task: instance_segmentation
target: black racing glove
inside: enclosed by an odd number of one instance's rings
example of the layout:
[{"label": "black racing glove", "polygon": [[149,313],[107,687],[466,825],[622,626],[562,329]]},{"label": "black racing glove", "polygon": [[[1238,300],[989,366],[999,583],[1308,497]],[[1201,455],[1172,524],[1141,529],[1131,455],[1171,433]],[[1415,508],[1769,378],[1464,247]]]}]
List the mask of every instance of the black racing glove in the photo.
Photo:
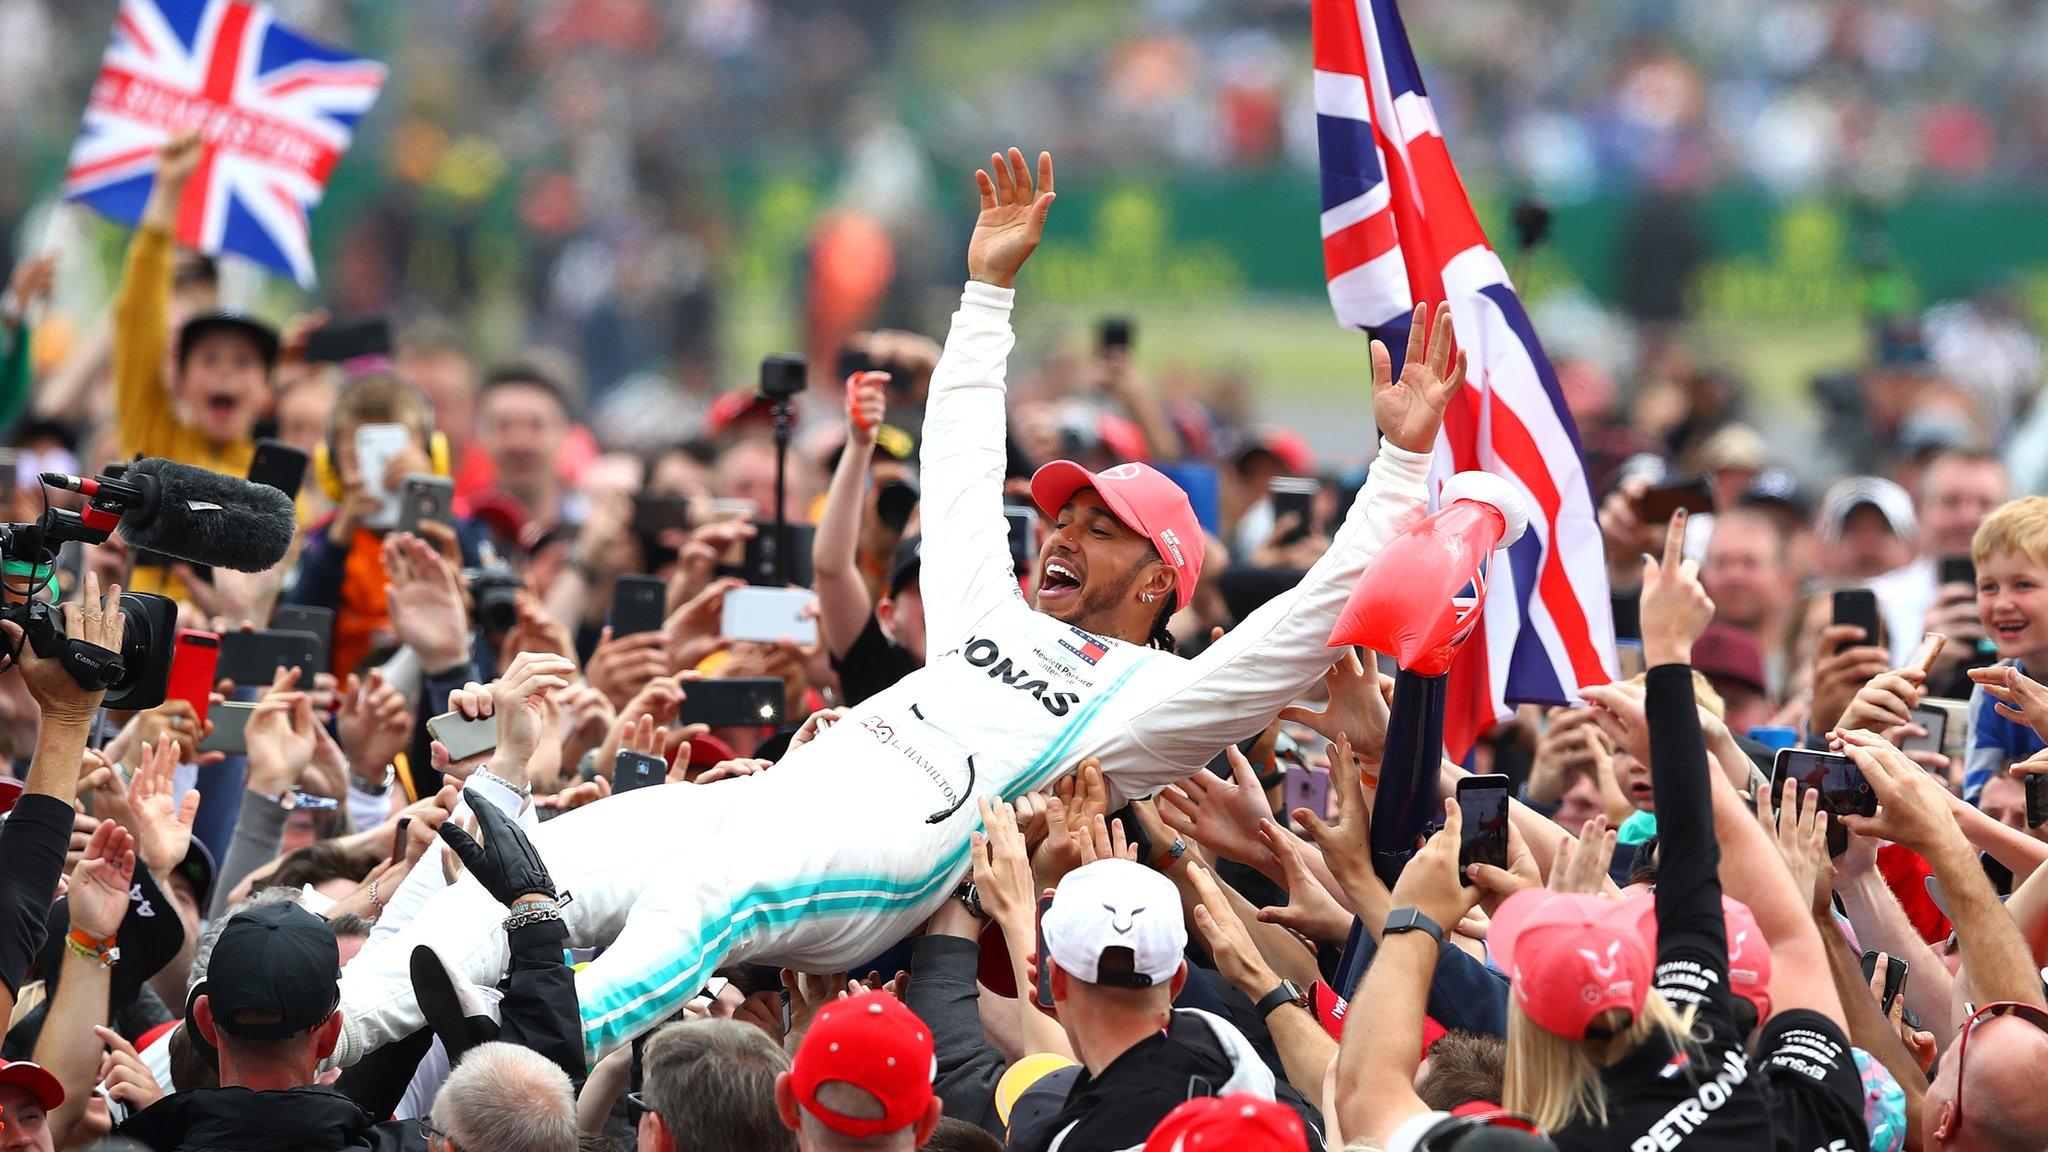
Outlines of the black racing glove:
[{"label": "black racing glove", "polygon": [[478,800],[470,805],[484,839],[482,845],[450,820],[439,827],[439,835],[465,866],[497,901],[508,907],[524,895],[539,894],[553,899],[557,894],[546,865],[517,821],[486,801]]}]

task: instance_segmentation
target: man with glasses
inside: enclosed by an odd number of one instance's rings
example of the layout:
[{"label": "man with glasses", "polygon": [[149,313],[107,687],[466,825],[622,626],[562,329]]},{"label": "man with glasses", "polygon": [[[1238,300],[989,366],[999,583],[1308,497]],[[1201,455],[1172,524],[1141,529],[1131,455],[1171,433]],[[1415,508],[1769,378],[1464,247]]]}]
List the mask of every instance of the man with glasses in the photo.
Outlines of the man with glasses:
[{"label": "man with glasses", "polygon": [[2041,1070],[2048,1065],[2048,1011],[2034,1004],[2005,1001],[1986,1005],[1966,1019],[1939,1067],[1923,1103],[1926,1148],[1970,1152],[2037,1152],[2048,1147],[2048,1094],[2039,1089]]}]

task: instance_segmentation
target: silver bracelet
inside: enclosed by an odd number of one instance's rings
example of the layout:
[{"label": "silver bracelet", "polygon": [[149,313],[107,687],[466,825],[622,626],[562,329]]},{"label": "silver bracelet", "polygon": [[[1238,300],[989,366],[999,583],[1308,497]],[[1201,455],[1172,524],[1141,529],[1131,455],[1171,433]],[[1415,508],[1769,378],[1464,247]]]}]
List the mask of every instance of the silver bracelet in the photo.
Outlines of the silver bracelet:
[{"label": "silver bracelet", "polygon": [[472,771],[471,778],[479,778],[493,782],[517,794],[522,800],[530,798],[532,790],[531,782],[518,784],[484,767],[478,767]]},{"label": "silver bracelet", "polygon": [[559,921],[561,917],[558,905],[552,902],[531,905],[509,914],[503,922],[504,931],[510,932],[527,925],[551,921]]}]

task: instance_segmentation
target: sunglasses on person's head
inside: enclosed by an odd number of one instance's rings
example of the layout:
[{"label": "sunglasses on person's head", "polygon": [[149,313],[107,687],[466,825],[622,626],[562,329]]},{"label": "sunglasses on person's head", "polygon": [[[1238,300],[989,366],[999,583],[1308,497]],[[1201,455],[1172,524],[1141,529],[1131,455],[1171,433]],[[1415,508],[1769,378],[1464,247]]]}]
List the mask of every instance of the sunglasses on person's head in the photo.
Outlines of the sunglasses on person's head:
[{"label": "sunglasses on person's head", "polygon": [[1967,1070],[1967,1055],[1972,1034],[1981,1023],[1992,1018],[2009,1016],[2023,1020],[2048,1034],[2048,1011],[2036,1006],[2014,1001],[2002,1001],[1987,1004],[1975,1010],[1962,1023],[1953,1049],[1957,1067],[1955,1106],[1953,1121],[1954,1129],[1960,1132],[1963,1119],[1963,1087]]},{"label": "sunglasses on person's head", "polygon": [[1503,1109],[1496,1109],[1451,1116],[1431,1127],[1415,1145],[1416,1152],[1451,1152],[1475,1132],[1486,1129],[1502,1129],[1527,1133],[1540,1138],[1545,1137],[1542,1129],[1528,1116]]}]

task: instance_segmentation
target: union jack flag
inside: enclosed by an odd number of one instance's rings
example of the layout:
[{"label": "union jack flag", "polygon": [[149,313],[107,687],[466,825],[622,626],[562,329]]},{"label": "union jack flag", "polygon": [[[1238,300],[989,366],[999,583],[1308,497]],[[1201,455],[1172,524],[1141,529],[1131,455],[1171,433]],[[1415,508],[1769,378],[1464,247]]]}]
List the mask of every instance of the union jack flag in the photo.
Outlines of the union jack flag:
[{"label": "union jack flag", "polygon": [[309,219],[360,118],[373,104],[386,77],[386,67],[313,41],[280,24],[269,6],[239,0],[123,0],[65,177],[64,194],[121,223],[137,223],[153,183],[158,145],[177,132],[197,128],[202,136],[203,154],[186,190],[175,232],[180,243],[206,252],[234,252],[310,285],[314,278]]},{"label": "union jack flag", "polygon": [[1530,512],[1529,532],[1491,559],[1494,595],[1484,608],[1484,643],[1466,643],[1452,668],[1445,721],[1445,744],[1461,759],[1488,726],[1511,715],[1510,703],[1566,703],[1582,685],[1605,683],[1614,676],[1613,628],[1599,531],[1576,428],[1530,320],[1482,230],[1446,148],[1395,0],[1313,0],[1313,49],[1322,197],[1321,225],[1328,290],[1339,321],[1383,338],[1400,364],[1415,303],[1449,301],[1460,346],[1467,352],[1469,384],[1446,415],[1432,472],[1438,483],[1457,471],[1480,469],[1504,476],[1520,490]]}]

